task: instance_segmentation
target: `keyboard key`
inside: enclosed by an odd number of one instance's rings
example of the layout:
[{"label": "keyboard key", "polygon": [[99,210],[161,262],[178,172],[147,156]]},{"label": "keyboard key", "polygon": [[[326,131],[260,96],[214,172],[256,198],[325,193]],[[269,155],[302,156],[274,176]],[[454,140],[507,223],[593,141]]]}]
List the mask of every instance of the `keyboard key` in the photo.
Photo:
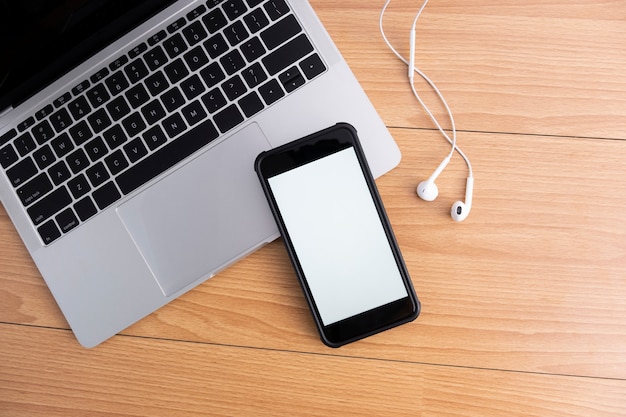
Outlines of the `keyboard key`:
[{"label": "keyboard key", "polygon": [[252,92],[238,101],[238,105],[239,104],[242,110],[246,117],[250,117],[262,110],[264,107],[263,103],[256,92]]},{"label": "keyboard key", "polygon": [[8,131],[0,136],[0,146],[1,146],[9,142],[9,141],[17,136],[17,132],[16,129],[11,129]]},{"label": "keyboard key", "polygon": [[250,8],[253,8],[264,2],[266,0],[246,0]]},{"label": "keyboard key", "polygon": [[103,157],[109,152],[104,142],[101,137],[97,137],[85,145],[85,150],[90,159],[94,162]]},{"label": "keyboard key", "polygon": [[107,128],[111,125],[111,121],[105,110],[102,108],[90,115],[89,115],[87,119],[94,133],[97,134]]},{"label": "keyboard key", "polygon": [[50,121],[55,129],[57,133],[59,133],[64,130],[72,124],[71,118],[69,114],[65,108],[62,108],[50,117]]},{"label": "keyboard key", "polygon": [[153,46],[160,42],[166,38],[167,34],[165,30],[161,30],[150,37],[148,39],[148,45]]},{"label": "keyboard key", "polygon": [[141,111],[148,125],[152,125],[156,123],[166,116],[166,112],[158,99],[155,99],[141,109]]},{"label": "keyboard key", "polygon": [[46,173],[41,173],[30,181],[17,190],[18,196],[25,207],[38,200],[54,188]]},{"label": "keyboard key", "polygon": [[69,205],[72,201],[70,194],[65,187],[61,187],[44,197],[27,209],[28,214],[35,225],[39,225]]},{"label": "keyboard key", "polygon": [[88,80],[84,80],[76,86],[71,90],[73,95],[77,96],[81,94],[86,91],[87,87],[88,89],[90,85],[90,83]]},{"label": "keyboard key", "polygon": [[256,63],[251,66],[245,69],[242,74],[246,82],[250,88],[254,88],[268,79],[267,75],[259,63]]},{"label": "keyboard key", "polygon": [[263,98],[266,104],[269,105],[275,102],[279,99],[285,95],[279,83],[275,79],[271,79],[270,81],[260,87],[259,88],[259,92]]},{"label": "keyboard key", "polygon": [[190,127],[204,120],[207,116],[206,112],[199,101],[195,101],[190,104],[182,109],[181,111],[187,122]]},{"label": "keyboard key", "polygon": [[196,21],[182,30],[183,34],[189,45],[193,46],[204,39],[208,36],[208,34],[202,25],[200,21]]},{"label": "keyboard key", "polygon": [[76,216],[71,208],[69,208],[56,215],[55,219],[60,228],[63,233],[67,233],[68,232],[77,226],[78,226],[79,222]]},{"label": "keyboard key", "polygon": [[305,83],[305,79],[300,72],[297,67],[293,66],[279,75],[279,80],[284,88],[288,93],[293,91]]},{"label": "keyboard key", "polygon": [[109,72],[108,68],[105,67],[98,71],[90,77],[91,82],[95,84],[101,81],[107,76],[108,76],[110,72]]},{"label": "keyboard key", "polygon": [[19,157],[11,144],[7,144],[7,145],[0,149],[0,165],[6,169],[14,163],[18,161]]},{"label": "keyboard key", "polygon": [[157,125],[145,132],[142,136],[149,149],[153,151],[154,150],[167,142],[167,138],[160,127]]},{"label": "keyboard key", "polygon": [[44,244],[48,245],[60,237],[61,237],[61,233],[53,220],[50,220],[41,226],[37,229],[40,236]]},{"label": "keyboard key", "polygon": [[316,54],[314,54],[308,57],[300,63],[300,67],[305,75],[309,80],[326,71],[326,67],[319,56]]},{"label": "keyboard key", "polygon": [[22,135],[15,139],[14,139],[13,143],[20,156],[24,156],[35,149],[36,145],[30,133],[27,132]]},{"label": "keyboard key", "polygon": [[216,85],[220,82],[225,79],[225,75],[218,63],[214,62],[202,70],[200,73],[207,86],[210,88]]},{"label": "keyboard key", "polygon": [[261,33],[261,38],[269,50],[272,50],[293,37],[302,31],[301,27],[293,15],[289,15],[289,16],[277,22]]},{"label": "keyboard key", "polygon": [[170,58],[174,58],[180,54],[187,50],[187,46],[181,34],[177,33],[169,38],[163,43],[163,47],[164,47],[167,53]]},{"label": "keyboard key", "polygon": [[171,24],[167,26],[167,30],[170,34],[175,32],[179,30],[183,27],[185,26],[186,22],[185,18],[181,17]]},{"label": "keyboard key", "polygon": [[225,70],[228,75],[231,75],[240,70],[244,68],[246,64],[241,54],[236,49],[221,57],[220,61]]},{"label": "keyboard key", "polygon": [[133,137],[137,135],[147,127],[141,116],[139,112],[135,112],[122,121],[122,124],[125,130],[129,137]]},{"label": "keyboard key", "polygon": [[242,0],[229,0],[222,6],[226,14],[231,21],[234,20],[244,14],[247,10],[247,8]]},{"label": "keyboard key", "polygon": [[200,5],[186,15],[187,19],[187,20],[191,21],[199,17],[206,12],[207,9],[204,5]]},{"label": "keyboard key", "polygon": [[160,70],[146,79],[145,83],[148,89],[152,96],[157,96],[168,88],[169,84],[164,75]]},{"label": "keyboard key", "polygon": [[247,88],[241,78],[237,75],[236,75],[225,82],[221,85],[222,89],[228,98],[229,100],[233,101],[242,96],[247,92]]},{"label": "keyboard key", "polygon": [[112,150],[120,146],[125,143],[128,139],[128,138],[121,127],[122,126],[116,125],[110,129],[106,131],[102,135],[106,142],[110,150]]},{"label": "keyboard key", "polygon": [[199,69],[205,65],[210,61],[201,46],[197,46],[197,47],[188,52],[184,54],[184,59],[188,66],[191,71],[195,71]]},{"label": "keyboard key", "polygon": [[97,209],[93,202],[89,197],[86,197],[76,203],[75,203],[73,207],[80,220],[84,222],[93,216],[97,213]]},{"label": "keyboard key", "polygon": [[104,183],[104,182],[110,178],[110,176],[103,163],[99,162],[86,170],[86,174],[93,187],[97,187]]},{"label": "keyboard key", "polygon": [[130,59],[134,59],[136,58],[143,53],[148,49],[147,45],[144,43],[140,43],[135,47],[128,52],[128,57],[129,55]]},{"label": "keyboard key", "polygon": [[50,146],[46,145],[33,153],[33,158],[40,169],[44,169],[56,161],[56,157],[54,155]]},{"label": "keyboard key", "polygon": [[165,145],[136,165],[119,175],[116,181],[123,194],[126,195],[143,185],[163,172],[194,153],[218,137],[219,134],[213,125],[211,121],[207,120],[192,130],[188,131],[176,140],[172,141]]},{"label": "keyboard key", "polygon": [[88,182],[84,175],[80,174],[68,182],[67,186],[73,197],[77,199],[83,196],[91,191],[91,187]]},{"label": "keyboard key", "polygon": [[110,71],[115,71],[121,68],[122,68],[123,65],[127,64],[129,60],[127,56],[123,55],[113,61],[108,67],[112,70]]},{"label": "keyboard key", "polygon": [[62,107],[65,104],[71,100],[71,94],[68,92],[66,92],[66,93],[56,99],[55,99],[53,103],[56,108]]},{"label": "keyboard key", "polygon": [[81,145],[91,138],[93,135],[86,122],[83,120],[70,128],[69,132],[74,141],[77,146]]},{"label": "keyboard key", "polygon": [[117,188],[113,182],[109,182],[97,190],[92,194],[94,200],[99,209],[102,210],[121,198],[121,196]]},{"label": "keyboard key", "polygon": [[125,90],[129,87],[129,83],[124,74],[121,70],[114,73],[105,80],[105,83],[110,92],[112,96],[116,96]]},{"label": "keyboard key", "polygon": [[148,153],[146,148],[142,142],[140,138],[136,138],[123,147],[126,155],[131,163],[133,163],[137,161],[143,157]]},{"label": "keyboard key", "polygon": [[[38,121],[40,121],[49,116],[54,110],[53,106],[52,105],[48,105],[36,112],[35,116]],[[2,143],[1,139],[0,143]]]},{"label": "keyboard key", "polygon": [[170,112],[175,110],[185,104],[185,100],[182,95],[180,91],[177,87],[174,87],[162,95],[161,99],[166,109]]},{"label": "keyboard key", "polygon": [[48,121],[44,120],[39,124],[34,127],[31,132],[36,141],[41,145],[52,139],[54,136],[54,132]]},{"label": "keyboard key", "polygon": [[148,69],[141,58],[137,58],[125,67],[124,66],[124,71],[129,80],[131,84],[134,84],[146,77],[149,73]]},{"label": "keyboard key", "polygon": [[236,105],[233,104],[218,113],[214,116],[214,120],[216,124],[222,133],[224,133],[233,128],[243,121],[244,119],[242,115],[238,109]]},{"label": "keyboard key", "polygon": [[266,50],[257,36],[249,40],[248,40],[241,45],[241,50],[243,54],[248,62],[253,62],[264,54],[265,54]]},{"label": "keyboard key", "polygon": [[269,23],[268,19],[261,9],[256,9],[244,17],[244,21],[252,34],[256,33],[266,27]]},{"label": "keyboard key", "polygon": [[212,10],[206,15],[202,19],[206,27],[209,31],[212,34],[216,32],[222,28],[227,25],[228,22],[225,16],[219,8],[215,8],[217,9]]},{"label": "keyboard key", "polygon": [[203,96],[202,95],[202,100],[205,106],[210,113],[213,114],[227,104],[227,102],[225,98],[219,89],[215,88]]},{"label": "keyboard key", "polygon": [[210,38],[203,44],[208,52],[210,57],[214,59],[225,53],[229,50],[228,44],[222,35],[218,33]]},{"label": "keyboard key", "polygon": [[112,175],[116,175],[130,165],[121,150],[118,150],[113,153],[105,158],[105,162],[108,168]]},{"label": "keyboard key", "polygon": [[86,155],[82,149],[78,149],[70,154],[66,159],[73,173],[76,174],[89,166],[89,161]]},{"label": "keyboard key", "polygon": [[229,26],[224,30],[224,34],[229,42],[231,46],[235,46],[242,42],[250,36],[244,25],[241,21],[237,21]]},{"label": "keyboard key", "polygon": [[20,123],[18,123],[17,127],[19,132],[22,132],[26,130],[35,124],[35,119],[32,117],[30,117]]},{"label": "keyboard key", "polygon": [[18,187],[23,184],[31,178],[35,176],[39,171],[36,166],[32,159],[28,157],[12,167],[6,171],[7,176],[13,187]]},{"label": "keyboard key", "polygon": [[74,118],[77,122],[79,120],[90,112],[91,108],[88,103],[86,98],[83,96],[81,96],[76,99],[68,104],[68,108],[70,112]]},{"label": "keyboard key", "polygon": [[273,20],[277,20],[285,15],[290,12],[289,8],[286,3],[282,0],[271,0],[264,4],[264,7],[269,17]]},{"label": "keyboard key", "polygon": [[187,128],[180,114],[176,113],[164,120],[162,124],[166,132],[171,139],[177,136],[183,132]]},{"label": "keyboard key", "polygon": [[74,149],[73,143],[67,133],[63,133],[51,142],[53,149],[58,157],[62,157]]},{"label": "keyboard key", "polygon": [[181,83],[180,87],[182,91],[188,100],[191,100],[199,95],[205,91],[206,89],[199,76],[197,75],[193,75]]},{"label": "keyboard key", "polygon": [[306,35],[302,34],[280,47],[264,58],[262,60],[266,68],[270,75],[274,75],[293,64],[313,51],[313,48]]},{"label": "keyboard key", "polygon": [[180,58],[165,66],[164,70],[171,84],[175,84],[187,76],[189,72],[184,63]]},{"label": "keyboard key", "polygon": [[130,108],[125,99],[124,96],[119,96],[109,103],[106,107],[113,120],[116,121],[126,116],[130,113]]},{"label": "keyboard key", "polygon": [[50,177],[55,185],[60,185],[71,177],[70,171],[64,161],[60,161],[55,164],[47,171]]},{"label": "keyboard key", "polygon": [[86,95],[92,107],[96,108],[102,105],[107,102],[110,98],[110,96],[103,84],[98,84],[88,91]]},{"label": "keyboard key", "polygon": [[128,102],[134,110],[146,103],[152,97],[148,93],[145,87],[141,84],[137,84],[125,93],[125,97],[127,98]]}]

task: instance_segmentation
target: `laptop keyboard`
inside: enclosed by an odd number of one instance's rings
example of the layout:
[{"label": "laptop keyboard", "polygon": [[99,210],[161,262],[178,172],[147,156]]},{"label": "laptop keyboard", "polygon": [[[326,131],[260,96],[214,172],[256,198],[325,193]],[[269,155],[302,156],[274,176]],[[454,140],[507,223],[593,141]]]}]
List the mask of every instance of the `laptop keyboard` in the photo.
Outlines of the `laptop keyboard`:
[{"label": "laptop keyboard", "polygon": [[49,244],[152,179],[325,71],[325,66],[297,20],[284,0],[210,0],[151,36],[88,77],[0,137],[0,162],[43,242]]}]

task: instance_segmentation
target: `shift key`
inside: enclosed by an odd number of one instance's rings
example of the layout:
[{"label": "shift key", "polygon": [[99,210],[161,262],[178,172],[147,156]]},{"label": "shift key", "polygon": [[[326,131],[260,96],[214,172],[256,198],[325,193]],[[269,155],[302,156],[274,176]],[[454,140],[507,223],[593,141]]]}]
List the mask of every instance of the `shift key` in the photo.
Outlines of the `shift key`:
[{"label": "shift key", "polygon": [[51,193],[33,205],[27,210],[30,217],[34,224],[38,225],[66,207],[72,202],[72,198],[66,188],[62,187]]},{"label": "shift key", "polygon": [[274,75],[303,58],[313,51],[313,47],[307,38],[305,34],[301,34],[262,59],[263,63],[270,74],[270,75]]}]

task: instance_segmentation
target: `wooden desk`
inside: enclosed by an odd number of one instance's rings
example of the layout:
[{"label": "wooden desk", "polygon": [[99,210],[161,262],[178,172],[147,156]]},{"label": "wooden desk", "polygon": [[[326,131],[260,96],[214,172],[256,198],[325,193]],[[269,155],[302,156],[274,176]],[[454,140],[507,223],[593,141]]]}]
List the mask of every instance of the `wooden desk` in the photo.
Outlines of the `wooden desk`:
[{"label": "wooden desk", "polygon": [[[0,416],[162,415],[166,416],[231,415],[522,416],[626,416],[626,37],[626,2],[594,0],[574,1],[432,0],[418,26],[417,63],[440,86],[456,116],[460,145],[474,163],[476,183],[472,213],[463,224],[454,224],[447,213],[453,201],[462,198],[466,168],[456,157],[438,181],[441,197],[431,204],[417,199],[414,186],[430,174],[449,149],[409,92],[403,65],[392,57],[377,32],[378,16],[383,0],[311,0],[316,10],[402,149],[402,165],[377,181],[424,309],[417,321],[337,350],[326,348],[319,340],[280,241],[266,247],[94,349],[84,350],[75,340],[3,210],[0,214]],[[411,21],[420,1],[394,0],[384,23],[390,40],[406,54]],[[417,85],[435,109],[440,109],[427,88]]]}]

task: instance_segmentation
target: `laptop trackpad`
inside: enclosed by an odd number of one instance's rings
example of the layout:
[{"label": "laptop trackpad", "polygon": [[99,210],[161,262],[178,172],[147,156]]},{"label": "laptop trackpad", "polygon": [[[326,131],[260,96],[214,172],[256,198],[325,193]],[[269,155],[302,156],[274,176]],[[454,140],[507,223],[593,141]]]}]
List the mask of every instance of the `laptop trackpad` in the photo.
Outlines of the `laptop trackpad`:
[{"label": "laptop trackpad", "polygon": [[170,296],[197,280],[208,277],[278,233],[254,169],[254,160],[259,153],[270,148],[269,142],[256,124],[252,124],[193,160],[119,207],[118,214],[148,265],[165,295]]}]

